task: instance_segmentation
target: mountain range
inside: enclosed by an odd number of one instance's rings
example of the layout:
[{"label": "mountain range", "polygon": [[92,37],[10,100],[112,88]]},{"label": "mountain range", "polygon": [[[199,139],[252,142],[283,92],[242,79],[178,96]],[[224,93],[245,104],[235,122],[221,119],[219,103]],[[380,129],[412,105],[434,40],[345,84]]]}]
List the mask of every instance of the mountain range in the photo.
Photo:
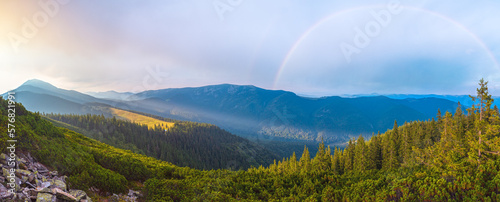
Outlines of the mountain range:
[{"label": "mountain range", "polygon": [[209,123],[217,125],[233,133],[250,139],[287,141],[302,140],[319,140],[323,139],[327,142],[335,143],[344,142],[351,138],[360,135],[369,136],[373,133],[383,132],[392,127],[395,119],[399,124],[410,121],[431,119],[436,116],[438,109],[443,113],[447,111],[454,112],[458,106],[457,102],[437,97],[425,97],[396,99],[384,96],[358,97],[348,98],[336,96],[316,98],[308,98],[299,96],[292,92],[277,90],[268,90],[252,86],[244,86],[227,84],[207,86],[194,88],[176,88],[146,91],[134,94],[114,92],[85,94],[76,91],[60,89],[48,83],[38,80],[29,80],[16,89],[17,98],[28,110],[48,113],[97,114],[103,114],[109,116],[107,108],[112,107],[142,112],[173,119]]},{"label": "mountain range", "polygon": [[[95,201],[136,201],[138,196],[140,201],[182,201],[186,199],[197,201],[230,201],[241,200],[264,201],[278,200],[295,201],[354,201],[362,199],[371,200],[422,201],[427,199],[476,201],[483,199],[490,201],[500,201],[498,188],[500,164],[499,151],[499,135],[490,129],[500,128],[499,112],[483,102],[490,98],[483,85],[477,98],[482,100],[483,115],[477,110],[470,110],[465,114],[458,110],[454,115],[447,113],[437,121],[413,122],[374,136],[367,141],[361,136],[350,140],[344,149],[327,147],[323,141],[319,143],[315,152],[304,146],[302,154],[292,153],[290,157],[279,160],[260,145],[229,133],[211,124],[176,121],[162,118],[167,124],[157,124],[152,130],[148,125],[135,123],[117,118],[106,118],[101,115],[69,115],[32,113],[20,105],[0,98],[0,129],[11,133],[0,138],[2,172],[6,179],[13,178],[15,183],[0,183],[0,201],[29,201],[35,198],[45,201]],[[428,103],[430,99],[406,100],[413,108],[420,109],[418,102]],[[138,119],[137,114],[119,113],[123,116]],[[15,123],[10,119],[12,108],[16,110]],[[484,116],[483,124],[469,124]],[[19,168],[6,165],[8,161],[14,161]],[[364,108],[385,108],[380,105],[372,105]],[[15,134],[9,129],[14,125],[16,130]],[[100,104],[102,109],[110,105]],[[280,142],[285,146],[291,143]],[[7,187],[12,188],[14,195]],[[13,155],[17,158],[7,158]],[[389,98],[377,97],[384,100]]]},{"label": "mountain range", "polygon": [[[469,95],[444,95],[428,94],[424,95],[408,94],[392,94],[390,95],[386,95],[387,97],[395,99],[406,99],[411,98],[415,99],[428,98],[437,98],[449,100],[455,102],[460,102],[460,104],[466,107],[470,107],[474,104],[471,99]],[[492,97],[495,101],[494,100],[493,105],[497,106],[499,104],[500,100],[498,96],[492,96]]]}]

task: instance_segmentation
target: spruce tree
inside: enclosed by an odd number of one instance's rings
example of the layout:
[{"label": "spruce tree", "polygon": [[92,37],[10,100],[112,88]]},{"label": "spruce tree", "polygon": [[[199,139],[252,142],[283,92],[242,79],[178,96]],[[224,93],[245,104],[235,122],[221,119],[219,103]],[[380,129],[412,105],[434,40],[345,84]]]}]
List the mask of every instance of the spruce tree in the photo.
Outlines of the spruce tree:
[{"label": "spruce tree", "polygon": [[401,140],[400,141],[399,156],[400,162],[404,162],[408,161],[411,155],[412,149],[412,138],[410,134],[410,128],[409,124],[405,122],[404,127],[402,127],[402,129],[400,133]]},{"label": "spruce tree", "polygon": [[298,171],[298,167],[297,163],[298,165],[297,158],[295,152],[293,152],[293,154],[291,158],[290,159],[290,168],[291,172],[295,173],[296,172]]},{"label": "spruce tree", "polygon": [[369,160],[368,162],[367,169],[381,169],[382,167],[382,150],[380,138],[380,133],[379,131],[377,135],[372,135],[372,138],[370,139],[370,143],[368,146],[368,151],[369,157],[368,155]]},{"label": "spruce tree", "polygon": [[347,146],[344,151],[344,173],[346,173],[354,170],[354,166],[353,168],[354,162],[354,157],[355,143],[354,145],[351,139],[350,139]]},{"label": "spruce tree", "polygon": [[310,172],[311,170],[311,161],[309,152],[307,146],[304,146],[304,150],[302,155],[299,161],[299,164],[302,172]]},{"label": "spruce tree", "polygon": [[437,119],[438,123],[439,125],[442,121],[442,114],[440,109],[438,107],[437,117],[438,121]]},{"label": "spruce tree", "polygon": [[332,168],[335,174],[339,175],[343,173],[343,163],[341,161],[342,156],[342,152],[339,148],[335,147],[332,162]]},{"label": "spruce tree", "polygon": [[498,115],[495,110],[491,109],[493,102],[494,101],[489,93],[488,87],[488,83],[481,79],[479,83],[479,87],[477,90],[477,97],[470,96],[475,105],[471,108],[471,112],[475,115],[474,127],[475,131],[468,131],[468,142],[470,142],[469,159],[473,161],[475,158],[477,164],[481,164],[481,159],[497,158],[490,155],[496,156],[500,155],[500,138],[497,132],[500,130],[500,126],[492,123],[500,123]]},{"label": "spruce tree", "polygon": [[397,122],[395,121],[394,127],[392,131],[386,133],[387,138],[386,139],[386,145],[384,148],[384,163],[383,167],[386,169],[394,169],[398,167],[399,167],[399,163],[398,159],[399,155],[398,154],[399,146],[398,142],[399,138],[398,139],[399,134]]},{"label": "spruce tree", "polygon": [[366,147],[364,139],[362,135],[360,135],[356,142],[355,152],[354,159],[354,169],[359,172],[363,172],[363,171],[367,170],[368,164],[369,164],[367,156],[367,147]]},{"label": "spruce tree", "polygon": [[317,153],[312,163],[314,168],[322,171],[326,171],[330,169],[331,160],[330,149],[325,147],[323,139],[319,145]]},{"label": "spruce tree", "polygon": [[453,132],[458,142],[457,143],[460,147],[464,147],[465,143],[465,129],[466,129],[464,125],[465,116],[464,116],[460,102],[458,102],[458,106],[453,117],[454,121],[453,126],[454,124]]}]

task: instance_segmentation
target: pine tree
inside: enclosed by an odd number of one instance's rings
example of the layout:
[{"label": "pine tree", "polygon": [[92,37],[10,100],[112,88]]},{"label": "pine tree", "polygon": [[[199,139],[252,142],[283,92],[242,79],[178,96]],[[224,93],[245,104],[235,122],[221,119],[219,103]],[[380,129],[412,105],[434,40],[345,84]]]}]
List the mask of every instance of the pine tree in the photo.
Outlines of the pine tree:
[{"label": "pine tree", "polygon": [[368,163],[367,152],[367,147],[366,147],[364,139],[362,135],[360,135],[356,142],[355,152],[354,159],[354,169],[359,172],[363,172],[363,171],[367,170],[369,162]]},{"label": "pine tree", "polygon": [[380,142],[380,132],[377,132],[379,133],[375,136],[376,135],[372,135],[372,138],[370,139],[370,143],[368,146],[369,159],[367,167],[367,169],[381,169],[382,167],[382,150]]},{"label": "pine tree", "polygon": [[465,129],[466,129],[464,125],[465,116],[464,116],[460,102],[458,102],[458,106],[453,117],[454,118],[453,122],[454,120],[453,126],[454,124],[453,132],[455,137],[458,142],[457,143],[461,148],[464,147],[465,143]]},{"label": "pine tree", "polygon": [[386,169],[394,169],[399,167],[398,154],[399,147],[398,144],[399,137],[398,139],[399,134],[397,122],[395,121],[394,127],[392,131],[386,133],[387,138],[386,139],[386,145],[384,148],[384,163],[383,167]]},{"label": "pine tree", "polygon": [[412,138],[410,134],[410,128],[409,124],[405,122],[404,127],[402,127],[401,135],[400,136],[401,138],[400,143],[401,145],[398,152],[400,156],[400,162],[405,162],[409,160],[411,155],[412,149],[412,144],[411,146],[412,140]]},{"label": "pine tree", "polygon": [[317,153],[315,157],[312,162],[314,169],[317,169],[321,171],[325,171],[329,170],[331,166],[330,165],[331,161],[330,156],[330,149],[325,149],[325,146],[323,141],[323,139],[319,145]]},{"label": "pine tree", "polygon": [[354,170],[354,166],[353,168],[354,162],[354,157],[355,143],[354,145],[351,139],[350,139],[347,146],[344,151],[344,173],[346,173]]},{"label": "pine tree", "polygon": [[439,125],[442,121],[442,114],[440,109],[438,109],[437,115],[438,123]]},{"label": "pine tree", "polygon": [[302,155],[299,161],[300,169],[301,167],[301,172],[310,172],[311,170],[311,161],[309,152],[307,146],[304,146],[304,150]]},{"label": "pine tree", "polygon": [[[494,110],[490,109],[493,102],[487,86],[488,82],[485,82],[484,79],[480,79],[479,86],[480,86],[477,90],[477,97],[470,96],[473,102],[479,102],[473,106],[470,111],[475,115],[474,127],[475,131],[468,131],[468,142],[470,142],[469,159],[473,161],[474,159],[478,165],[481,164],[481,160],[484,158],[488,158],[489,155],[500,155],[499,150],[499,146],[500,142],[498,134],[500,127],[496,125],[489,124],[499,119]],[[486,156],[482,156],[486,153]]]},{"label": "pine tree", "polygon": [[325,155],[323,161],[324,161],[326,165],[326,169],[331,170],[333,165],[332,166],[332,162],[333,156],[332,155],[330,146],[327,146],[327,148],[325,152]]},{"label": "pine tree", "polygon": [[396,152],[396,157],[399,158],[399,154],[401,143],[401,132],[399,131],[399,127],[396,119],[394,122],[394,125],[392,131],[393,135],[392,136],[392,140],[394,143],[395,148]]},{"label": "pine tree", "polygon": [[453,124],[453,120],[452,116],[450,112],[446,112],[444,118],[442,118],[442,124],[441,128],[442,128],[440,141],[431,147],[427,148],[425,152],[430,156],[427,157],[432,157],[432,159],[428,159],[428,164],[433,166],[433,167],[443,171],[446,170],[450,171],[451,170],[456,170],[456,166],[455,162],[459,159],[456,158],[457,153],[455,150],[456,140],[458,140],[454,137]]},{"label": "pine tree", "polygon": [[298,171],[298,167],[297,163],[298,165],[297,158],[295,152],[293,152],[293,154],[291,158],[290,159],[290,169],[292,173],[294,173]]},{"label": "pine tree", "polygon": [[333,170],[335,174],[340,175],[342,174],[344,169],[343,167],[342,156],[342,152],[339,148],[335,147],[332,163]]}]

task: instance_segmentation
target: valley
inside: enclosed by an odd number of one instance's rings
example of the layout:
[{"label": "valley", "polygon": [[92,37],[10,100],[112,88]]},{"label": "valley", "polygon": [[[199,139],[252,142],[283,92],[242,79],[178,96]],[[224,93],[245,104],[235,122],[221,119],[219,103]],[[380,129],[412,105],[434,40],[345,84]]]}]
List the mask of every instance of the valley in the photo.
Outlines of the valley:
[{"label": "valley", "polygon": [[169,89],[141,92],[119,100],[115,99],[111,100],[97,98],[74,91],[61,89],[40,80],[31,80],[14,90],[20,95],[18,100],[30,110],[46,113],[79,114],[83,115],[87,113],[109,117],[113,117],[113,109],[123,109],[152,115],[157,117],[214,124],[234,134],[247,138],[260,141],[318,141],[322,139],[329,144],[344,144],[351,138],[361,135],[368,138],[374,133],[382,132],[392,127],[392,121],[396,120],[401,123],[419,120],[429,120],[436,116],[438,109],[443,113],[447,111],[452,112],[458,107],[458,103],[444,99],[431,97],[423,98],[392,99],[384,96],[348,98],[339,97],[307,98],[298,96],[291,92],[260,89],[254,86],[240,86],[227,84],[192,88]]}]

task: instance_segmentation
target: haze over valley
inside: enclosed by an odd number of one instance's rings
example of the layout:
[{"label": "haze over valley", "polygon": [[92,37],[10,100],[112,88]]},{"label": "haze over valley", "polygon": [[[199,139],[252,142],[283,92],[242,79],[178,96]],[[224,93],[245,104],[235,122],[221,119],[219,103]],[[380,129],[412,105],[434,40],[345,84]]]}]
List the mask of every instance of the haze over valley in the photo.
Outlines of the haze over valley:
[{"label": "haze over valley", "polygon": [[420,96],[416,98],[394,99],[384,96],[380,96],[345,98],[336,96],[316,98],[301,97],[292,92],[262,89],[254,86],[242,86],[226,84],[193,88],[181,88],[147,91],[136,93],[111,94],[111,96],[98,98],[75,91],[58,88],[48,83],[38,80],[30,80],[14,90],[18,95],[18,99],[28,110],[46,113],[79,114],[103,114],[110,118],[114,115],[108,109],[114,107],[146,113],[166,118],[215,124],[237,135],[256,140],[269,140],[292,141],[296,140],[319,141],[323,138],[325,142],[340,145],[361,134],[369,138],[373,133],[384,132],[392,127],[394,121],[401,123],[416,121],[423,121],[435,118],[438,110],[445,112],[454,112],[459,103],[442,98]]}]

